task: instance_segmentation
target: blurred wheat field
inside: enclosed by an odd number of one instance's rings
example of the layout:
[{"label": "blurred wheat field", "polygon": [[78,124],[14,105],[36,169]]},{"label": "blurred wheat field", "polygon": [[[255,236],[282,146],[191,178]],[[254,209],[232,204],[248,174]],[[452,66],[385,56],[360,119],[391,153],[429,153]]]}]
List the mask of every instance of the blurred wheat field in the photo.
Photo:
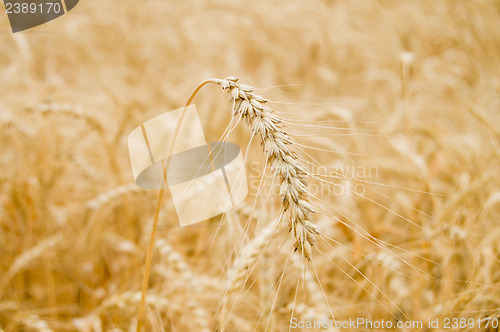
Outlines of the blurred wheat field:
[{"label": "blurred wheat field", "polygon": [[[289,331],[291,317],[304,321],[364,319],[392,321],[423,321],[423,327],[379,330],[424,331],[444,330],[444,318],[474,320],[474,325],[456,326],[450,330],[498,330],[477,323],[500,318],[500,2],[494,0],[458,1],[267,1],[243,2],[215,0],[125,2],[83,1],[67,15],[29,31],[12,35],[5,13],[0,14],[0,122],[1,126],[0,183],[0,331],[135,331],[141,281],[157,193],[137,188],[131,175],[126,136],[143,121],[183,105],[191,90],[204,78],[235,76],[268,99],[296,142],[295,151],[310,173],[308,180],[316,212],[312,219],[320,230],[311,263],[304,263],[299,254],[291,255],[293,242],[285,228],[274,234],[268,232],[282,205],[258,142],[241,122],[227,140],[239,144],[246,158],[250,196],[234,210],[191,227],[180,228],[172,202],[166,198],[162,207],[147,300],[145,331]],[[231,121],[231,104],[218,87],[204,87],[195,100],[208,141],[217,141]],[[231,282],[231,267],[242,265],[243,280]],[[441,319],[439,328],[427,328],[427,321]]]}]

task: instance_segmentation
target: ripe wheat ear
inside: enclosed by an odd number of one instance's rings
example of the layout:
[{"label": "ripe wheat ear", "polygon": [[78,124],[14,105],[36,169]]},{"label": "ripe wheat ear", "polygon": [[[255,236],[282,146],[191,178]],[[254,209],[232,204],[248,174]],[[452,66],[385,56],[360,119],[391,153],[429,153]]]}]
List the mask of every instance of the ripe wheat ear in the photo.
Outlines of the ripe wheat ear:
[{"label": "ripe wheat ear", "polygon": [[289,211],[290,216],[289,223],[289,230],[295,237],[295,250],[301,252],[304,257],[311,261],[312,250],[318,230],[311,220],[311,216],[314,211],[311,206],[307,182],[305,178],[306,173],[300,164],[296,155],[291,148],[294,142],[286,132],[283,125],[273,110],[266,105],[267,100],[253,93],[252,88],[242,84],[238,84],[238,78],[231,77],[224,79],[216,79],[212,81],[222,86],[223,90],[227,92],[233,105],[233,115],[241,117],[252,129],[252,133],[260,136],[265,154],[272,171],[279,179],[281,183],[280,193],[284,211]]}]

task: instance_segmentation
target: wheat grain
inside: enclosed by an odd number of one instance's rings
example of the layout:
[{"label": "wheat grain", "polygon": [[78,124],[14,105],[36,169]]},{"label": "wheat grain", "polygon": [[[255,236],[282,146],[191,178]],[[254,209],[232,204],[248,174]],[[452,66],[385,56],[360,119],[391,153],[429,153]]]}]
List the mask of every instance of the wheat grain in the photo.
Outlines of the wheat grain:
[{"label": "wheat grain", "polygon": [[26,251],[17,257],[11,265],[0,281],[0,298],[12,278],[20,271],[26,267],[36,259],[38,258],[48,250],[56,246],[63,238],[62,233],[58,233],[44,240],[42,240],[36,245],[30,249]]},{"label": "wheat grain", "polygon": [[73,118],[82,120],[87,123],[88,126],[102,134],[106,131],[99,121],[90,115],[86,113],[80,108],[69,104],[51,103],[45,103],[41,105],[37,109],[42,115],[54,114],[65,115]]},{"label": "wheat grain", "polygon": [[200,306],[199,302],[193,299],[192,299],[188,301],[187,306],[191,311],[194,315],[194,322],[196,327],[196,331],[205,332],[209,332],[213,330],[209,327],[208,318],[207,320],[208,315],[206,310],[202,307]]},{"label": "wheat grain", "polygon": [[[112,308],[124,309],[125,308],[134,308],[140,302],[141,298],[141,292],[125,292],[123,293],[119,293],[112,296],[103,301],[97,312],[102,313]],[[158,294],[152,293],[148,295],[146,303],[164,311],[171,310],[178,311],[182,308],[178,304],[173,302]]]},{"label": "wheat grain", "polygon": [[115,148],[108,139],[106,130],[99,120],[87,113],[83,111],[80,107],[69,104],[49,103],[44,103],[37,108],[37,111],[44,115],[61,115],[70,117],[74,119],[83,121],[91,129],[97,132],[101,138],[103,146],[108,156],[110,165],[119,183],[123,184],[124,182],[121,176],[121,169],[118,163],[117,156],[115,150]]},{"label": "wheat grain", "polygon": [[[208,315],[205,309],[193,298],[189,299],[186,303],[181,305],[180,303],[170,300],[165,294],[159,293],[148,293],[146,304],[157,309],[163,313],[174,313],[178,315],[182,314],[187,305],[187,307],[194,317],[191,323],[196,327],[196,331],[205,332],[211,331],[210,325],[208,319]],[[103,316],[107,311],[115,308],[121,310],[126,310],[134,308],[141,301],[141,292],[124,292],[126,293],[116,294],[103,301],[96,313]],[[93,316],[89,316],[82,320],[90,319]]]},{"label": "wheat grain", "polygon": [[10,128],[16,130],[24,136],[29,139],[31,139],[36,135],[36,131],[32,128],[27,125],[26,123],[12,117],[4,116],[3,115],[1,119],[0,120],[1,127]]},{"label": "wheat grain", "polygon": [[107,191],[99,195],[91,200],[87,202],[86,207],[91,210],[98,210],[99,208],[108,204],[112,201],[118,198],[128,194],[137,194],[145,192],[143,189],[138,187],[133,183],[121,186],[120,186]]},{"label": "wheat grain", "polygon": [[270,223],[263,229],[243,248],[231,267],[228,271],[227,286],[227,293],[230,294],[240,289],[244,284],[246,282],[248,271],[257,260],[262,252],[269,243],[275,233],[276,227],[275,223]]},{"label": "wheat grain", "polygon": [[184,282],[186,292],[190,293],[190,299],[187,304],[188,307],[194,315],[195,320],[196,330],[202,332],[206,332],[211,331],[206,310],[200,305],[199,301],[195,299],[195,294],[202,293],[201,286],[206,283],[201,280],[192,272],[180,253],[175,250],[165,239],[159,239],[156,243],[156,247],[161,257],[165,261],[154,271],[161,271],[160,266],[166,266],[173,270],[181,276],[175,276]]},{"label": "wheat grain", "polygon": [[39,332],[52,332],[53,330],[49,327],[47,323],[38,316],[36,315],[29,315],[19,319],[19,322],[24,326]]},{"label": "wheat grain", "polygon": [[96,313],[92,313],[89,315],[84,317],[76,318],[72,319],[72,324],[78,331],[83,332],[101,332],[102,330],[102,323],[100,318]]},{"label": "wheat grain", "polygon": [[172,269],[178,273],[183,274],[188,278],[186,279],[191,281],[192,274],[187,264],[179,253],[173,249],[171,245],[167,241],[163,239],[159,239],[156,243],[156,247],[158,251],[161,256]]},{"label": "wheat grain", "polygon": [[169,253],[163,260],[161,260],[154,266],[153,271],[156,275],[160,277],[166,282],[170,282],[173,272],[181,276],[175,276],[181,280],[188,280],[187,284],[192,292],[201,292],[207,289],[221,289],[220,280],[205,274],[195,274],[190,270],[182,259],[179,253],[174,251],[171,256]]},{"label": "wheat grain", "polygon": [[66,156],[70,162],[71,161],[84,175],[86,177],[93,180],[97,180],[101,178],[101,176],[97,170],[83,157],[75,154],[70,153],[66,155]]}]

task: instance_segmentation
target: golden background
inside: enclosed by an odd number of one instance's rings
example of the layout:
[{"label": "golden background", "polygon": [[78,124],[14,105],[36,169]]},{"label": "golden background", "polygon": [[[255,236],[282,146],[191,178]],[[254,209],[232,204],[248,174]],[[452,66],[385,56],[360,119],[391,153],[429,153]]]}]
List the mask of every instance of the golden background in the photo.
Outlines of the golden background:
[{"label": "golden background", "polygon": [[[254,163],[263,164],[262,150],[256,137],[247,155],[250,194],[245,204],[225,215],[189,228],[178,228],[176,214],[168,198],[163,205],[146,310],[145,331],[287,331],[292,313],[299,319],[323,319],[332,315],[340,321],[362,317],[377,320],[475,319],[475,326],[462,329],[477,330],[479,320],[500,317],[500,111],[500,1],[316,1],[94,1],[84,0],[69,13],[49,23],[21,33],[12,34],[2,5],[0,16],[0,331],[134,331],[144,262],[157,192],[141,190],[133,184],[126,136],[143,121],[183,105],[192,89],[207,77],[239,76],[240,82],[264,89],[255,91],[276,102],[272,106],[287,122],[298,143],[318,149],[298,148],[297,153],[308,160],[313,158],[326,167],[376,167],[377,173],[363,180],[364,195],[331,195],[323,182],[309,178],[317,196],[312,200],[326,208],[314,215],[314,221],[329,240],[319,238],[312,265],[307,264],[305,287],[301,262],[284,264],[292,249],[290,240],[278,251],[287,231],[273,240],[250,270],[249,279],[240,294],[225,294],[228,267],[246,243],[279,213],[279,197],[257,191]],[[195,100],[208,140],[217,140],[231,119],[231,105],[218,87],[204,87]],[[252,135],[242,122],[229,139],[245,149]],[[215,310],[221,297],[227,310]],[[275,288],[285,270],[279,293]],[[250,230],[243,229],[250,216]]]}]

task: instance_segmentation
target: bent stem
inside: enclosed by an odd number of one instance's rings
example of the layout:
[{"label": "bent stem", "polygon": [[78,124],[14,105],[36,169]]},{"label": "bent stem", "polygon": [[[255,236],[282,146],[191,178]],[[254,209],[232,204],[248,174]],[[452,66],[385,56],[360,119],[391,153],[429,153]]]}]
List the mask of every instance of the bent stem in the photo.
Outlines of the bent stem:
[{"label": "bent stem", "polygon": [[[138,319],[136,331],[140,332],[144,323],[144,313],[148,286],[151,269],[152,259],[160,210],[164,193],[166,189],[161,189],[158,196],[155,214],[146,257],[141,289],[141,299],[138,312],[137,321]],[[171,156],[179,129],[184,118],[186,109],[191,103],[196,95],[203,86],[209,83],[214,83],[216,84],[221,80],[217,79],[206,79],[199,84],[193,91],[189,97],[182,112],[173,134],[171,142],[170,142],[167,156]],[[168,158],[166,164],[162,161],[165,185],[167,184],[167,174],[170,162]],[[148,147],[149,149],[149,142],[147,142]]]}]

